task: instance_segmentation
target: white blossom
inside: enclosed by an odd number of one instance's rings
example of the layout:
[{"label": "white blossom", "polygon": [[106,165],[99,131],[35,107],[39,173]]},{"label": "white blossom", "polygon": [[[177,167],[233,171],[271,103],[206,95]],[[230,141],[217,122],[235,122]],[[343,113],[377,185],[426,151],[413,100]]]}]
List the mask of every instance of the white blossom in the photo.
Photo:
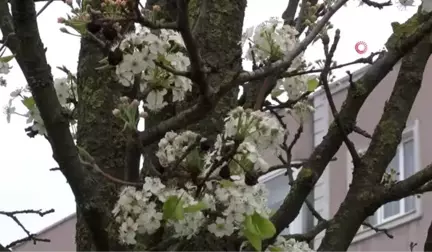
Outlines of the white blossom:
[{"label": "white blossom", "polygon": [[218,216],[215,222],[215,223],[209,225],[208,227],[208,231],[212,233],[217,237],[229,236],[229,235],[233,234],[234,230],[234,226],[230,220],[219,217]]}]

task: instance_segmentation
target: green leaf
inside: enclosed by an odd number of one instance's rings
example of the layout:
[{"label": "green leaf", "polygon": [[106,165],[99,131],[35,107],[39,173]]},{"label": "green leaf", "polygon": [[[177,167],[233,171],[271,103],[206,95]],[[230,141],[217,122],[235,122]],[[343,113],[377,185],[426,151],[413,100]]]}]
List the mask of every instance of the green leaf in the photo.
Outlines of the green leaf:
[{"label": "green leaf", "polygon": [[192,213],[200,211],[209,207],[203,202],[201,201],[196,204],[192,205],[189,206],[184,208],[184,212],[187,213]]},{"label": "green leaf", "polygon": [[235,184],[231,181],[227,180],[221,180],[219,183],[221,184],[223,188],[228,188],[233,186]]},{"label": "green leaf", "polygon": [[247,230],[244,230],[244,235],[252,246],[254,247],[256,251],[261,251],[262,249],[262,241],[260,237],[258,235],[254,234]]},{"label": "green leaf", "polygon": [[23,98],[22,102],[26,107],[27,109],[32,110],[35,106],[35,102],[33,97],[24,97],[24,100]]},{"label": "green leaf", "polygon": [[271,93],[272,98],[276,98],[278,97],[285,92],[284,90],[280,89],[274,89]]},{"label": "green leaf", "polygon": [[165,202],[163,206],[163,218],[167,220],[168,219],[180,220],[184,219],[183,201],[179,197],[175,196],[170,196]]},{"label": "green leaf", "polygon": [[259,230],[258,231],[254,224],[252,218],[253,217],[249,215],[245,217],[244,223],[244,227],[247,231],[251,233],[259,236],[260,235]]},{"label": "green leaf", "polygon": [[5,63],[6,63],[12,60],[15,56],[15,54],[13,55],[2,57],[0,58],[0,62]]},{"label": "green leaf", "polygon": [[72,19],[71,20],[67,20],[65,21],[65,25],[69,26],[75,30],[79,33],[81,34],[85,34],[86,32],[86,22]]},{"label": "green leaf", "polygon": [[269,250],[272,252],[281,252],[284,250],[282,248],[275,246],[269,246]]},{"label": "green leaf", "polygon": [[252,222],[257,230],[258,230],[259,236],[263,239],[268,239],[272,237],[276,234],[276,229],[271,221],[267,218],[262,217],[261,215],[256,212],[251,216]]},{"label": "green leaf", "polygon": [[319,83],[317,79],[310,79],[310,81],[309,79],[307,83],[308,85],[308,91],[312,92],[313,91],[318,87]]}]

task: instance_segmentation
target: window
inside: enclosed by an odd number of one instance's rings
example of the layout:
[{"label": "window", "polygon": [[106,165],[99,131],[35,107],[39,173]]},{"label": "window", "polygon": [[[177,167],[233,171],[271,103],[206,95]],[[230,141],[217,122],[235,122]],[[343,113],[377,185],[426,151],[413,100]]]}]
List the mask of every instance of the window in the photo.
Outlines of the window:
[{"label": "window", "polygon": [[[389,172],[393,169],[396,174],[398,181],[402,180],[414,174],[415,172],[415,149],[413,132],[411,131],[404,135],[402,140],[398,148],[395,156],[386,171]],[[375,224],[380,224],[410,213],[415,211],[415,196],[411,196],[400,200],[388,203],[384,205],[379,209],[378,209],[374,215],[370,217],[372,222]]]},{"label": "window", "polygon": [[[275,211],[281,206],[290,189],[288,176],[285,176],[285,169],[280,169],[265,175],[260,178],[259,181],[265,184],[269,192],[268,201],[268,207]],[[304,231],[303,225],[304,221],[304,210],[303,207],[296,219],[292,222],[288,228],[281,232],[282,235],[286,235],[296,233],[303,233]],[[296,176],[298,171],[293,171],[294,179]]]},{"label": "window", "polygon": [[[417,126],[418,122],[416,121],[413,127],[406,129],[403,134],[401,142],[398,147],[396,153],[387,170],[388,173],[393,169],[396,174],[396,179],[399,181],[407,178],[415,173],[419,166],[418,161],[419,160],[418,155],[419,152],[418,147]],[[416,211],[417,205],[417,199],[414,195],[397,201],[388,203],[379,208],[374,215],[369,217],[366,221],[373,225],[378,225],[389,222],[403,216],[407,215]],[[349,182],[351,182],[352,176],[352,169],[349,173]],[[362,230],[367,229],[364,225],[359,229]],[[364,150],[358,152],[362,154],[366,151]],[[351,156],[348,160],[351,161]],[[352,163],[350,165],[352,168]]]}]

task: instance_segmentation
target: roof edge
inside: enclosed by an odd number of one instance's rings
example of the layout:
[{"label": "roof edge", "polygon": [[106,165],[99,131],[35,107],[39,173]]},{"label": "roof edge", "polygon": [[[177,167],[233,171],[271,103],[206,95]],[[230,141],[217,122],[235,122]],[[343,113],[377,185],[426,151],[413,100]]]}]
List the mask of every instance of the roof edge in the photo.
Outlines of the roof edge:
[{"label": "roof edge", "polygon": [[[347,88],[349,85],[349,80],[350,76],[348,75],[347,75],[330,84],[330,89],[332,93],[333,94]],[[362,67],[351,73],[353,80],[354,81],[355,81],[362,77],[366,72],[370,66],[371,65],[367,65],[363,67]],[[318,88],[309,96],[309,99],[312,99],[324,93],[324,90],[322,86]]]}]

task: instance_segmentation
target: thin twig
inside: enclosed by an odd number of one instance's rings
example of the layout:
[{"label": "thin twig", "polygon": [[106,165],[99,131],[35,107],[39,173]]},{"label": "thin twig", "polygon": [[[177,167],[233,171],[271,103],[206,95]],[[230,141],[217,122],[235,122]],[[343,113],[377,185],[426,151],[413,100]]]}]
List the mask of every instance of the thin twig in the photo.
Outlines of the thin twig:
[{"label": "thin twig", "polygon": [[36,214],[42,217],[55,211],[54,209],[46,210],[47,211],[27,209],[29,210],[8,211],[0,211],[0,215],[2,215],[6,216],[10,218],[25,232],[27,236],[21,239],[15,241],[6,246],[7,250],[8,249],[21,243],[27,241],[33,241],[34,245],[37,242],[50,242],[50,240],[48,239],[37,238],[37,234],[32,234],[22,223],[17,217],[16,215],[25,214]]},{"label": "thin twig", "polygon": [[381,9],[387,6],[392,6],[392,1],[390,0],[386,2],[382,3],[380,3],[370,0],[361,0],[363,3],[369,6],[376,8]]},{"label": "thin twig", "polygon": [[178,13],[177,22],[181,36],[182,36],[184,43],[190,59],[191,69],[191,78],[193,82],[197,84],[201,94],[204,98],[210,100],[209,98],[212,92],[212,90],[206,79],[205,72],[203,69],[203,65],[201,57],[199,53],[199,48],[193,35],[190,29],[188,7],[186,0],[177,0]]},{"label": "thin twig", "polygon": [[[371,53],[368,57],[359,58],[353,61],[346,63],[330,67],[330,70],[333,70],[345,67],[356,64],[373,64],[373,58],[376,56],[381,54],[383,52],[373,52],[375,53]],[[325,69],[309,69],[311,70],[299,71],[297,70],[284,73],[280,76],[285,78],[307,74],[316,73],[320,73]]]},{"label": "thin twig", "polygon": [[168,72],[178,76],[182,76],[187,78],[191,78],[191,73],[186,71],[179,71],[171,67],[167,66],[164,64],[158,61],[154,61],[157,66],[167,71]]},{"label": "thin twig", "polygon": [[[323,87],[333,116],[334,117],[334,121],[339,129],[343,138],[343,140],[347,147],[352,157],[354,167],[360,166],[361,160],[359,156],[353,143],[349,139],[343,125],[342,121],[339,117],[333,98],[331,92],[327,78],[330,68],[329,70],[332,60],[333,56],[340,38],[340,30],[336,30],[334,40],[329,52],[325,54],[327,54],[324,69],[320,76],[320,83]],[[326,40],[322,42],[326,45]]]},{"label": "thin twig", "polygon": [[367,222],[363,222],[362,225],[367,227],[373,230],[378,233],[381,232],[385,234],[388,238],[392,239],[395,237],[389,233],[388,230],[388,229],[374,227],[373,225]]},{"label": "thin twig", "polygon": [[37,18],[48,6],[54,2],[54,0],[48,0],[45,4],[38,12],[36,15]]},{"label": "thin twig", "polygon": [[78,151],[81,163],[86,166],[89,167],[93,168],[94,170],[95,171],[111,181],[120,184],[130,186],[142,186],[143,184],[144,183],[138,182],[132,182],[121,180],[123,179],[116,178],[107,173],[104,172],[97,164],[95,160],[86,150],[81,147],[77,146]]}]

